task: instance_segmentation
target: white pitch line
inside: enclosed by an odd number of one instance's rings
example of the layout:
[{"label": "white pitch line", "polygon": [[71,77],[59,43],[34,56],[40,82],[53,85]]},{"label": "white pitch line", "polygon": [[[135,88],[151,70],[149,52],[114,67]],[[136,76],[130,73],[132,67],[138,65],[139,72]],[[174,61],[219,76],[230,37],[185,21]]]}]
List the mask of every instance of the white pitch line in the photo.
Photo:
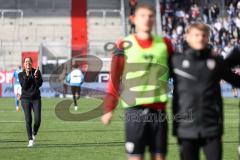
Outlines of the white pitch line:
[{"label": "white pitch line", "polygon": [[0,121],[0,123],[23,123],[25,121]]},{"label": "white pitch line", "polygon": [[0,112],[4,113],[7,112],[16,112],[16,110],[0,110]]}]

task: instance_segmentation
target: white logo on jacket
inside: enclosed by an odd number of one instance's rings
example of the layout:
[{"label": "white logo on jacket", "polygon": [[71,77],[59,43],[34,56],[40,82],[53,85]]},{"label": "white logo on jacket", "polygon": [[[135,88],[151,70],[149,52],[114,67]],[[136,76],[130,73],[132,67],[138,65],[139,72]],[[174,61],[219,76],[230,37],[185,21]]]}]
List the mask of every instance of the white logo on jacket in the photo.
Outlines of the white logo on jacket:
[{"label": "white logo on jacket", "polygon": [[213,70],[216,66],[216,62],[212,59],[208,59],[207,62],[207,66],[209,70]]},{"label": "white logo on jacket", "polygon": [[189,68],[190,66],[190,62],[187,60],[183,60],[182,63],[182,67],[185,68]]},{"label": "white logo on jacket", "polygon": [[134,143],[130,142],[126,142],[125,147],[128,153],[132,153],[134,150]]}]

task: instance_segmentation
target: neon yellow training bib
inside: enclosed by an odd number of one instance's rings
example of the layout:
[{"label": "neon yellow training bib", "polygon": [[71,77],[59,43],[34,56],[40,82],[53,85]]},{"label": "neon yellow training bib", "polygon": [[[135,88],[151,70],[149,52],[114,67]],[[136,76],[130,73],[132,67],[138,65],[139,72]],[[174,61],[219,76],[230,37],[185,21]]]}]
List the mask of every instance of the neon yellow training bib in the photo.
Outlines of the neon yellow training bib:
[{"label": "neon yellow training bib", "polygon": [[169,76],[168,59],[168,53],[167,46],[162,37],[157,36],[153,36],[153,42],[151,47],[145,49],[140,46],[133,35],[131,35],[123,39],[132,43],[131,47],[125,50],[124,49],[125,61],[124,70],[122,78],[122,84],[120,97],[120,101],[121,105],[125,108],[132,107],[145,104],[150,104],[158,102],[166,103],[168,99],[168,80]]}]

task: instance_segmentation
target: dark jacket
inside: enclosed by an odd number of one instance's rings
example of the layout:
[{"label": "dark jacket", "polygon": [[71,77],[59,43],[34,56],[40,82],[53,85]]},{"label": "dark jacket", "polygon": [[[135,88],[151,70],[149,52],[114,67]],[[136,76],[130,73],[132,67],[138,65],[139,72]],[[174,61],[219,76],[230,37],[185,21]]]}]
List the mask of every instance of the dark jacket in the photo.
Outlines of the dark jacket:
[{"label": "dark jacket", "polygon": [[[220,80],[223,79],[231,84],[236,87],[240,87],[240,76],[235,75],[231,70],[229,62],[236,62],[232,59],[223,60],[222,57],[212,55],[210,49],[206,49],[202,51],[197,51],[187,47],[183,53],[177,53],[172,56],[171,63],[171,72],[173,73],[174,85],[173,105],[174,123],[173,121],[174,134],[181,138],[197,138],[200,136],[204,138],[206,137],[219,136],[223,134],[223,105],[220,86]],[[236,49],[234,53],[237,53]],[[240,53],[237,55],[240,56]]]},{"label": "dark jacket", "polygon": [[34,75],[35,69],[32,69],[32,71],[29,76],[27,76],[25,71],[19,73],[19,80],[22,88],[22,92],[21,99],[29,99],[31,100],[40,99],[41,97],[39,88],[41,87],[43,81],[42,78],[40,71],[37,72],[38,78],[34,78]]}]

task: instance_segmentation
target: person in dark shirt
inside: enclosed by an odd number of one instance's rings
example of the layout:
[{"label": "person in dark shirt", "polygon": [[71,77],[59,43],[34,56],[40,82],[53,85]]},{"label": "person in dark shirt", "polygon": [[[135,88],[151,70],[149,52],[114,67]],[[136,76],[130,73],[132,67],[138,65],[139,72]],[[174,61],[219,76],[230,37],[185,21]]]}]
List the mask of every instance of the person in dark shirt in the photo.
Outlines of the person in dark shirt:
[{"label": "person in dark shirt", "polygon": [[204,5],[203,12],[203,19],[205,23],[208,23],[209,21],[209,9],[207,5],[205,7]]},{"label": "person in dark shirt", "polygon": [[218,17],[219,13],[219,9],[215,3],[211,8],[210,10],[211,16],[212,21],[215,21]]},{"label": "person in dark shirt", "polygon": [[[24,69],[23,71],[19,73],[19,80],[22,88],[21,103],[24,112],[28,137],[29,140],[28,147],[33,147],[33,146],[35,142],[35,138],[38,132],[40,126],[41,120],[41,97],[39,88],[41,87],[43,81],[42,78],[41,74],[38,68],[36,69],[32,68],[32,57],[28,57],[24,59]],[[32,109],[34,113],[34,122],[33,131],[32,129]]]},{"label": "person in dark shirt", "polygon": [[200,148],[203,148],[206,160],[222,160],[222,149],[223,121],[223,103],[221,94],[220,81],[222,79],[236,87],[240,88],[240,76],[232,72],[231,68],[240,63],[240,49],[237,47],[231,51],[230,55],[225,59],[219,56],[213,55],[212,48],[208,45],[210,28],[206,24],[199,22],[192,24],[187,28],[186,37],[187,44],[182,53],[173,55],[171,61],[171,73],[173,73],[174,86],[173,99],[173,116],[174,114],[173,129],[174,135],[176,135],[179,141],[180,148],[182,159],[187,160],[199,160]]}]

